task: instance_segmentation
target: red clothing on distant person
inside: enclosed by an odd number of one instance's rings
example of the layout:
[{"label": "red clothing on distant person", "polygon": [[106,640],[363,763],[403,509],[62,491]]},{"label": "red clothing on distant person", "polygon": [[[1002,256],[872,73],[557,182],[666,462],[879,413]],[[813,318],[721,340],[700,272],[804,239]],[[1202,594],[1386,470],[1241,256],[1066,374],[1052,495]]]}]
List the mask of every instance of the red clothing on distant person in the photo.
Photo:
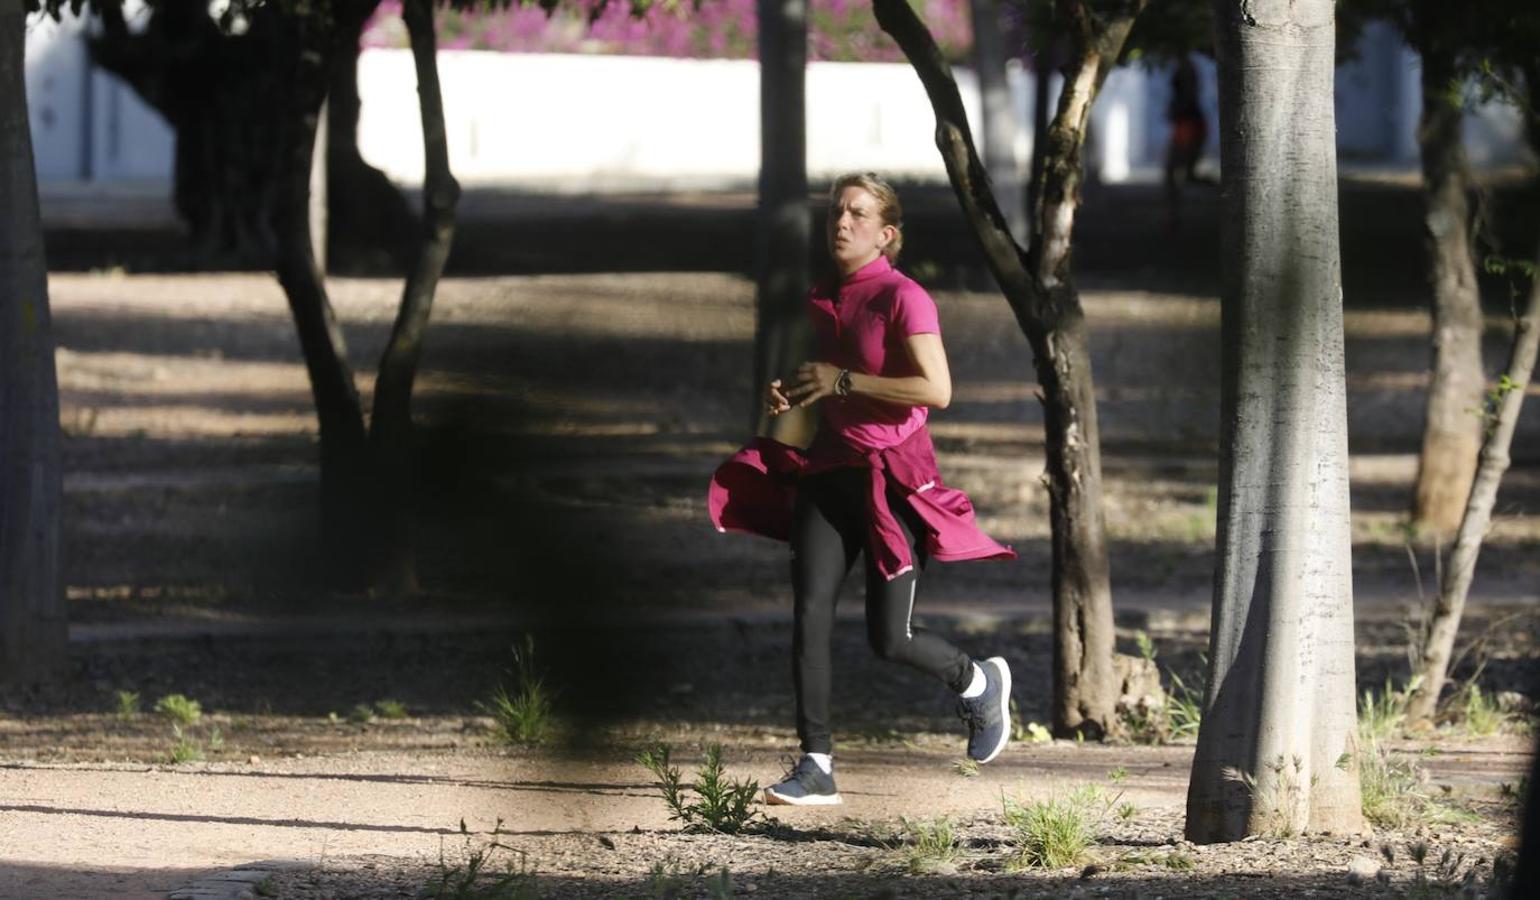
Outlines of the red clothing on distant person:
[{"label": "red clothing on distant person", "polygon": [[[913,568],[908,544],[888,502],[888,489],[905,498],[926,526],[926,548],[930,556],[941,561],[1015,558],[1015,552],[991,539],[976,526],[971,501],[962,491],[942,485],[927,428],[928,408],[887,403],[863,396],[827,397],[819,405],[823,423],[807,451],[766,438],[757,439],[733,455],[715,472],[707,500],[711,521],[719,530],[747,532],[788,541],[798,478],[841,467],[866,468],[870,474],[868,551],[883,576],[891,580]],[[935,303],[923,289],[880,256],[843,281],[818,284],[810,293],[808,310],[815,336],[817,359],[855,372],[886,377],[918,375],[905,342],[912,335],[941,332]]]}]

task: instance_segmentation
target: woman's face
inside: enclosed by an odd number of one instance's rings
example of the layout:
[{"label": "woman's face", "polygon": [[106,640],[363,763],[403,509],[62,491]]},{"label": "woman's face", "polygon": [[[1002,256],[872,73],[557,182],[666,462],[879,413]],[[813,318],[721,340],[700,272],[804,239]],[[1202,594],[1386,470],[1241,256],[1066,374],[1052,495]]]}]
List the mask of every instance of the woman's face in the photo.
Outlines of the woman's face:
[{"label": "woman's face", "polygon": [[893,239],[896,233],[894,227],[883,224],[879,201],[866,189],[856,186],[846,186],[830,206],[827,229],[830,254],[842,273],[848,275],[874,260]]}]

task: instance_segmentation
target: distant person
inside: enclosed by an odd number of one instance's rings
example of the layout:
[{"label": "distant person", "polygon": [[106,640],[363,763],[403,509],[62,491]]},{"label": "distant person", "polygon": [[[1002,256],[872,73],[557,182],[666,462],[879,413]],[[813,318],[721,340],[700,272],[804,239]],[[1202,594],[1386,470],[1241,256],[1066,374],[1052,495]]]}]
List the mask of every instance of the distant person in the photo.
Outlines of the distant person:
[{"label": "distant person", "polygon": [[1164,169],[1164,180],[1168,203],[1168,222],[1173,229],[1179,226],[1183,183],[1210,183],[1209,179],[1200,178],[1196,167],[1202,156],[1207,138],[1207,125],[1200,99],[1198,72],[1190,57],[1183,54],[1172,74],[1170,86],[1171,96],[1166,110],[1170,131]]},{"label": "distant person", "polygon": [[935,303],[923,288],[892,266],[902,244],[901,207],[892,187],[872,173],[840,176],[831,188],[826,239],[836,274],[812,288],[806,305],[816,339],[815,359],[802,364],[787,381],[771,380],[764,392],[770,416],[818,403],[819,431],[806,451],[761,437],[719,467],[710,490],[710,515],[718,530],[744,531],[790,541],[794,606],[793,669],[802,756],[788,777],[765,790],[767,804],[828,805],[841,803],[833,775],[831,639],[839,587],[857,557],[865,556],[867,636],[877,656],[931,674],[960,695],[959,712],[969,727],[968,756],[979,763],[993,760],[1008,743],[1011,672],[1003,657],[976,661],[939,635],[913,625],[916,585],[927,560],[1008,559],[1016,555],[978,530],[969,498],[941,482],[926,421],[930,407],[945,408],[951,400],[951,381]]}]

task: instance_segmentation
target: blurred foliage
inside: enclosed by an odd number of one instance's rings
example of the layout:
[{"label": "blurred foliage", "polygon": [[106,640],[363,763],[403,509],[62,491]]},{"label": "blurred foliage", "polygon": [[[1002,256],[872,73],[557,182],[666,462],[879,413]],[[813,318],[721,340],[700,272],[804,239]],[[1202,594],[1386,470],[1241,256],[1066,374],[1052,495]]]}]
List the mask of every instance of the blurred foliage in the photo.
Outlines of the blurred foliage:
[{"label": "blurred foliage", "polygon": [[[687,58],[750,59],[757,57],[758,0],[674,0],[628,5],[602,0],[569,0],[548,11],[518,3],[496,8],[442,8],[437,18],[443,48],[525,53],[583,53]],[[870,5],[860,0],[810,0],[808,7],[808,59],[854,62],[898,61],[903,58],[895,43],[876,26]],[[964,59],[972,47],[972,32],[968,0],[912,0],[950,60]],[[400,0],[383,0],[366,35],[365,46],[405,47],[406,35],[399,18]]]}]

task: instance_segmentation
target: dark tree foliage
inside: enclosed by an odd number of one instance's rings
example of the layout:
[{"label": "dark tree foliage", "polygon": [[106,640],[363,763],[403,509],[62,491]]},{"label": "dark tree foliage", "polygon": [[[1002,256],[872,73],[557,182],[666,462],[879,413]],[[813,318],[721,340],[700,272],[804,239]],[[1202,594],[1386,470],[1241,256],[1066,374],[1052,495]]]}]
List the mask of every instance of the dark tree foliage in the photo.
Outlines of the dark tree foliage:
[{"label": "dark tree foliage", "polygon": [[[93,14],[101,26],[88,42],[95,63],[118,76],[164,118],[175,134],[174,202],[191,238],[191,261],[200,268],[268,267],[279,247],[272,223],[276,210],[280,123],[287,96],[284,73],[294,70],[301,49],[295,23],[328,36],[324,50],[328,85],[327,125],[328,268],[344,271],[405,271],[410,267],[417,220],[399,192],[381,172],[364,161],[357,148],[359,105],[356,71],[362,30],[380,0],[233,0],[216,16],[204,0],[148,0],[149,13],[140,29],[130,28],[123,18],[121,0],[26,0],[57,18],[66,9]],[[449,0],[436,4],[459,9],[502,8],[526,0]],[[542,0],[541,7],[554,8],[555,0]]]}]

